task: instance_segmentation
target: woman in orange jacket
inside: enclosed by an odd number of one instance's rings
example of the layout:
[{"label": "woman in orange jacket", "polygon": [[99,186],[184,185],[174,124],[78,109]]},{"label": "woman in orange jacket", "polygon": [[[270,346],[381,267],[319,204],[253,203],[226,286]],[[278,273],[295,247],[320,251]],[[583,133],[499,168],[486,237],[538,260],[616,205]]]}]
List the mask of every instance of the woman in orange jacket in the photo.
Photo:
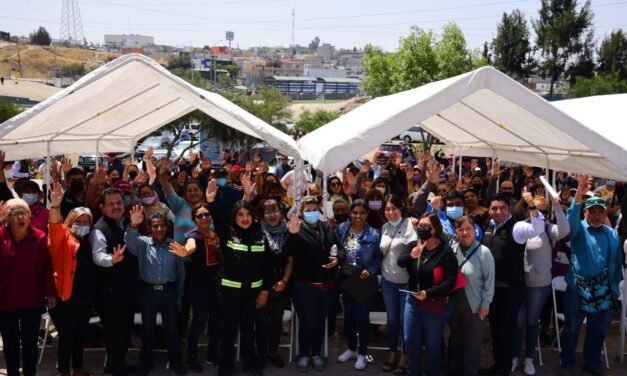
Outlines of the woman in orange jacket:
[{"label": "woman in orange jacket", "polygon": [[82,206],[72,209],[63,223],[60,207],[63,196],[63,190],[60,183],[55,183],[51,192],[51,204],[49,218],[49,243],[56,287],[58,292],[57,305],[49,312],[59,334],[59,342],[57,352],[59,376],[70,376],[70,364],[72,376],[84,376],[89,374],[83,370],[83,349],[94,295],[95,279],[95,266],[93,262],[91,248],[88,238],[93,222],[91,210]]}]

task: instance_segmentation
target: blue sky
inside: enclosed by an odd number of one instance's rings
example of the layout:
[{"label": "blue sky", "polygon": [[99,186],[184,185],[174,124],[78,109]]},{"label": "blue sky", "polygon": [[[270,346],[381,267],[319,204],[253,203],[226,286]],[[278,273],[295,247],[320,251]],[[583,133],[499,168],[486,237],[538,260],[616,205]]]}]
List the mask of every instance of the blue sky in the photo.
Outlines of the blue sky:
[{"label": "blue sky", "polygon": [[[540,0],[441,0],[437,1],[363,0],[316,0],[308,1],[284,0],[79,0],[85,36],[89,41],[103,43],[104,34],[132,33],[155,36],[155,43],[179,46],[192,45],[196,46],[226,44],[225,35],[226,30],[235,32],[234,46],[245,48],[256,46],[287,46],[291,43],[292,27],[291,11],[295,10],[295,42],[306,46],[315,36],[319,36],[322,42],[345,48],[361,47],[370,42],[391,51],[397,48],[399,39],[408,34],[411,25],[438,32],[446,22],[455,21],[464,32],[469,48],[481,47],[484,41],[491,41],[495,34],[497,23],[503,13],[517,8],[523,11],[528,19],[537,17]],[[26,36],[40,25],[46,27],[54,38],[59,38],[61,17],[61,0],[0,0],[0,30]],[[627,1],[615,0],[592,0],[597,41],[617,27],[627,30]]]}]

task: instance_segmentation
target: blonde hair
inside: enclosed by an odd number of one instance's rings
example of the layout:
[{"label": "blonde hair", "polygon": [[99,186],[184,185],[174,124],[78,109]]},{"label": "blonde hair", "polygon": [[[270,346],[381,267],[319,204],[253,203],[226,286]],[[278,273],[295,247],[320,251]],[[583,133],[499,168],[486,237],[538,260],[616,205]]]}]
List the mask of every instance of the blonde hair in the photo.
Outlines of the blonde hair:
[{"label": "blonde hair", "polygon": [[27,211],[30,217],[31,214],[29,205],[26,201],[20,198],[15,198],[8,200],[6,203],[8,212],[10,213],[13,209],[21,208]]},{"label": "blonde hair", "polygon": [[69,212],[63,224],[70,230],[76,219],[85,214],[88,216],[90,229],[93,225],[93,217],[92,213],[90,209],[85,207],[76,207]]},{"label": "blonde hair", "polygon": [[315,204],[319,209],[319,205],[317,197],[309,195],[310,196],[306,196],[302,199],[301,208],[301,212],[305,211],[304,210],[304,207],[309,204]]}]

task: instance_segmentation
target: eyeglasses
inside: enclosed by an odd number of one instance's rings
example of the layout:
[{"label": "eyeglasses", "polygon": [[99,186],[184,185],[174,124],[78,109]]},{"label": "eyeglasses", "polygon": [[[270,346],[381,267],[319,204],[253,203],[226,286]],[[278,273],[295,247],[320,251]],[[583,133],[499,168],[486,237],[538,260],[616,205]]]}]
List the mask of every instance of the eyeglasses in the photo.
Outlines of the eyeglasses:
[{"label": "eyeglasses", "polygon": [[30,214],[26,211],[20,210],[16,211],[14,211],[10,212],[9,216],[12,217],[25,217],[29,215]]},{"label": "eyeglasses", "polygon": [[387,207],[383,210],[386,212],[389,212],[397,210],[401,210],[399,208],[395,207]]},{"label": "eyeglasses", "polygon": [[334,182],[330,183],[330,186],[341,186],[342,184],[338,182]]},{"label": "eyeglasses", "polygon": [[266,211],[264,214],[264,216],[271,216],[276,214],[280,214],[280,211],[278,210],[272,210],[270,211]]},{"label": "eyeglasses", "polygon": [[211,214],[209,213],[199,213],[197,214],[196,214],[195,218],[197,219],[201,219],[210,218],[211,216]]}]

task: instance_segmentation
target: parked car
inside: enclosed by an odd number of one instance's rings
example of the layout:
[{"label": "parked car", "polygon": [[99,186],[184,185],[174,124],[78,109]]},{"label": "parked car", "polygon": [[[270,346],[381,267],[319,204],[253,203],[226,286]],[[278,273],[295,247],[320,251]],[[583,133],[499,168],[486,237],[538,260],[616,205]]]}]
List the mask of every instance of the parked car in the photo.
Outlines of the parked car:
[{"label": "parked car", "polygon": [[181,141],[175,145],[172,150],[171,159],[176,160],[182,156],[183,159],[188,160],[190,151],[191,150],[200,156],[201,151],[198,143],[196,142],[194,146],[190,149],[188,149],[192,141]]},{"label": "parked car", "polygon": [[402,155],[404,150],[409,149],[414,155],[416,151],[415,147],[411,144],[406,144],[402,142],[390,141],[380,145],[375,154],[375,161],[379,164],[388,164],[390,156],[394,153],[397,154]]},{"label": "parked car", "polygon": [[[420,127],[414,126],[416,127],[412,127],[398,135],[395,139],[402,139],[405,143],[410,144],[408,143],[424,142],[427,138],[430,133]],[[444,144],[440,140],[434,137],[433,144]]]},{"label": "parked car", "polygon": [[155,149],[161,148],[165,146],[170,142],[170,138],[166,135],[160,135],[156,136],[150,136],[146,138],[140,143],[137,146],[135,152],[135,158],[139,159],[143,159],[144,154],[147,149],[152,146]]},{"label": "parked car", "polygon": [[[91,172],[95,171],[96,165],[96,159],[97,153],[80,153],[78,160],[78,166],[82,168],[87,172]],[[98,164],[102,166],[104,163],[104,157],[105,153],[98,153]],[[129,157],[129,153],[118,152],[120,153],[114,153],[118,158],[123,159]]]}]

